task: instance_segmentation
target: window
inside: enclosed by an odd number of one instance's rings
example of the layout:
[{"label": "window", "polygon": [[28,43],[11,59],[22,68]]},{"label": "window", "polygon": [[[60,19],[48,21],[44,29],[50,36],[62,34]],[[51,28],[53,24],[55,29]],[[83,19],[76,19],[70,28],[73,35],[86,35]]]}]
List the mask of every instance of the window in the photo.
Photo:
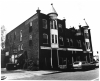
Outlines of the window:
[{"label": "window", "polygon": [[63,37],[59,37],[59,45],[63,46],[64,44]]},{"label": "window", "polygon": [[21,46],[21,50],[23,50],[23,43]]},{"label": "window", "polygon": [[89,38],[89,34],[88,33],[84,33],[85,37],[88,38]]},{"label": "window", "polygon": [[86,42],[86,49],[90,49],[90,43],[88,42]]},{"label": "window", "polygon": [[29,35],[29,40],[32,40],[32,35]]},{"label": "window", "polygon": [[47,20],[46,19],[42,19],[43,27],[45,29],[47,29]]},{"label": "window", "polygon": [[59,24],[58,23],[59,31],[63,32],[62,25],[63,24]]},{"label": "window", "polygon": [[20,30],[20,41],[22,41],[22,30]]},{"label": "window", "polygon": [[20,51],[20,44],[18,47],[18,51]]},{"label": "window", "polygon": [[66,38],[67,46],[69,46],[70,45],[69,38]]},{"label": "window", "polygon": [[73,46],[73,41],[74,40],[70,39],[70,46]]},{"label": "window", "polygon": [[32,32],[32,22],[30,22],[29,29],[29,33]]},{"label": "window", "polygon": [[14,32],[14,41],[16,38],[16,32]]},{"label": "window", "polygon": [[57,20],[54,20],[54,29],[57,29]]},{"label": "window", "polygon": [[44,33],[43,36],[43,44],[48,44],[48,35]]},{"label": "window", "polygon": [[50,20],[50,25],[51,29],[57,29],[57,20],[52,20],[51,22]]},{"label": "window", "polygon": [[82,47],[81,42],[81,40],[79,40],[79,47]]},{"label": "window", "polygon": [[54,43],[54,35],[52,35],[52,43]]},{"label": "window", "polygon": [[29,46],[32,46],[32,35],[29,35]]},{"label": "window", "polygon": [[55,42],[57,45],[57,35],[55,35]]},{"label": "window", "polygon": [[60,24],[57,25],[59,26],[57,27],[62,28],[62,25]]},{"label": "window", "polygon": [[53,21],[50,21],[50,26],[52,30],[53,28]]}]

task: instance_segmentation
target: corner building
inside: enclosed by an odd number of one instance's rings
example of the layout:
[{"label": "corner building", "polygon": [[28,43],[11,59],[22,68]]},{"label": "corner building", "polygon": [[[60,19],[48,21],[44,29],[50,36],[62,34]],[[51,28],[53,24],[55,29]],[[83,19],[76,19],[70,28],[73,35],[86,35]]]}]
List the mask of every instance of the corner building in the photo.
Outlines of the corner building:
[{"label": "corner building", "polygon": [[[62,20],[57,18],[58,15],[52,4],[51,5],[51,12],[46,15],[46,14],[41,13],[39,9],[38,9],[36,14],[35,14],[17,27],[7,34],[6,39],[6,49],[8,53],[9,51],[9,55],[10,59],[13,55],[14,59],[13,62],[15,63],[17,62],[16,57],[20,57],[21,55],[25,56],[23,58],[24,60],[31,59],[36,64],[38,69],[65,69],[70,68],[70,65],[75,61],[83,60],[86,61],[91,62],[92,60],[93,53],[92,52],[92,47],[90,29],[89,31],[88,26],[83,27],[82,28],[80,24],[78,31],[74,28],[67,29],[65,23],[65,19]],[[11,58],[9,62],[11,62],[12,59]],[[85,37],[88,35],[88,38]],[[21,63],[24,64],[25,62]]]}]

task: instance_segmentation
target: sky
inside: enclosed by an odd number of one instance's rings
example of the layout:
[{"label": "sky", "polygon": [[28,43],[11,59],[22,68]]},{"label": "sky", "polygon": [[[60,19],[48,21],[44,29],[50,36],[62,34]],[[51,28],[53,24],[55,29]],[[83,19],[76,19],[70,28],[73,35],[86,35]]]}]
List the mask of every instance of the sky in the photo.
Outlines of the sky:
[{"label": "sky", "polygon": [[36,13],[36,11],[38,8],[38,6],[41,11],[41,13],[43,13],[48,14],[50,10],[51,4],[52,2],[53,4],[53,5],[58,14],[58,18],[61,19],[65,18],[66,20],[66,28],[70,28],[70,26],[75,26],[73,27],[78,28],[79,23],[84,26],[85,24],[84,19],[83,21],[84,17],[89,26],[91,30],[92,41],[93,49],[94,53],[96,53],[96,51],[99,51],[100,54],[100,47],[99,49],[100,41],[99,43],[100,39],[100,35],[99,37],[100,33],[99,31],[100,27],[100,0],[0,0],[0,26],[4,25],[6,29],[7,34],[9,32],[26,20]]}]

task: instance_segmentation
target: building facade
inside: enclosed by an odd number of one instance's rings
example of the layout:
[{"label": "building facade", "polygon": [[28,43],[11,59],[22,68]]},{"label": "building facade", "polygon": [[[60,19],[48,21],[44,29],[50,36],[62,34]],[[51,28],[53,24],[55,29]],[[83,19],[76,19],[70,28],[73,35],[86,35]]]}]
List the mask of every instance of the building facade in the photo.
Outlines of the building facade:
[{"label": "building facade", "polygon": [[[6,46],[7,52],[10,58],[17,58],[23,55],[23,59],[29,59],[33,60],[35,64],[36,64],[38,69],[56,69],[60,68],[61,69],[70,68],[70,66],[73,62],[78,61],[84,61],[91,62],[92,60],[93,52],[92,48],[91,35],[90,30],[88,24],[87,26],[83,26],[79,25],[79,29],[71,28],[67,29],[65,24],[66,20],[64,19],[62,20],[57,18],[58,15],[52,4],[51,3],[52,8],[50,13],[46,14],[41,13],[39,9],[38,9],[36,14],[35,14],[31,17],[25,21],[21,24],[6,35]],[[8,61],[11,62],[17,63],[17,60],[15,59]]]}]

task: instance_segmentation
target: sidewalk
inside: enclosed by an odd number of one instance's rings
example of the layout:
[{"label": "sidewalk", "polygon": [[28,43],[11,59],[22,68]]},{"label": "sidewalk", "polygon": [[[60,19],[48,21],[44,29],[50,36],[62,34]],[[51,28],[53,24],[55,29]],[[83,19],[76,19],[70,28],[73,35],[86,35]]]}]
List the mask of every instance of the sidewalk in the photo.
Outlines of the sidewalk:
[{"label": "sidewalk", "polygon": [[55,73],[56,73],[60,71],[55,71],[49,70],[51,71],[46,70],[32,71],[20,70],[22,69],[17,70],[7,71],[6,68],[2,68],[1,71],[1,77],[6,77],[7,80],[8,78],[8,80],[21,78],[28,77],[41,76],[43,75]]}]

